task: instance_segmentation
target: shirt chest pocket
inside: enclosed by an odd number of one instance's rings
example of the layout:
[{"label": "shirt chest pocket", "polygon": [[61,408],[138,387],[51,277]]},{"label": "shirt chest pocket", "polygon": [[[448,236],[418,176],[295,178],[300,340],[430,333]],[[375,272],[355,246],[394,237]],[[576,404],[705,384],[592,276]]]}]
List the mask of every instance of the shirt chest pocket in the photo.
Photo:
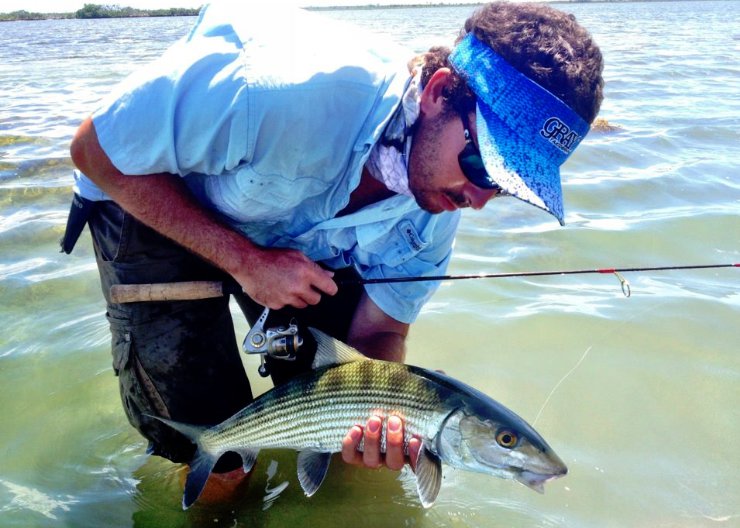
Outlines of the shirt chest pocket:
[{"label": "shirt chest pocket", "polygon": [[418,231],[412,221],[407,218],[399,222],[383,222],[376,224],[361,225],[356,228],[358,245],[367,260],[366,264],[371,266],[382,265],[393,267],[398,267],[410,260],[426,248],[429,244]]}]

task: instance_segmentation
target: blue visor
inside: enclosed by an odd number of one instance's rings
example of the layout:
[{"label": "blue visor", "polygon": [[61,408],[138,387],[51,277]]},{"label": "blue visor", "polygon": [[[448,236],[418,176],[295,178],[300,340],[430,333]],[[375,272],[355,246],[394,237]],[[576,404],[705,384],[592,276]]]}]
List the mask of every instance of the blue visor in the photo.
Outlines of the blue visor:
[{"label": "blue visor", "polygon": [[450,57],[451,64],[464,79],[477,98],[477,132],[479,148],[491,184],[499,186],[507,193],[549,212],[564,224],[562,193],[559,169],[589,131],[589,125],[567,105],[551,93],[515,69],[503,58],[470,33],[458,44]]}]

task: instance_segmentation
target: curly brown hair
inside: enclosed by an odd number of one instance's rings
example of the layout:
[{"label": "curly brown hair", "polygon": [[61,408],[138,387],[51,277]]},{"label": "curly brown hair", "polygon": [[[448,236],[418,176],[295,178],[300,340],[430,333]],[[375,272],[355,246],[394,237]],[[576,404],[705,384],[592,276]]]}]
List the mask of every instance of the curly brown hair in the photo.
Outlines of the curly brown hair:
[{"label": "curly brown hair", "polygon": [[[489,46],[516,69],[558,97],[590,124],[595,119],[603,99],[603,60],[600,50],[588,32],[577,23],[574,16],[544,5],[524,3],[494,2],[480,7],[466,21],[456,43],[470,33]],[[454,71],[446,96],[451,107],[457,112],[470,111],[474,108],[475,98],[465,83]],[[443,47],[434,47],[420,57],[425,62],[421,80],[423,85],[439,67],[450,67],[448,59],[451,49]]]}]

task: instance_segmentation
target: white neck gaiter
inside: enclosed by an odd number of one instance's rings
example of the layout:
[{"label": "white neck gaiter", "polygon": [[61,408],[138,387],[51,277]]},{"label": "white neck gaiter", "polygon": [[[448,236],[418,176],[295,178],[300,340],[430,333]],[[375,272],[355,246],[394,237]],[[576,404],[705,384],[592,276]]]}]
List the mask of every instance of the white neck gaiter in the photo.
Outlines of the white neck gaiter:
[{"label": "white neck gaiter", "polygon": [[422,69],[419,65],[402,98],[401,104],[396,112],[389,122],[380,140],[374,147],[366,164],[369,172],[376,179],[382,182],[390,190],[396,193],[413,197],[408,185],[408,160],[412,139],[410,131],[419,116],[420,110],[420,96],[421,92],[420,81]]}]

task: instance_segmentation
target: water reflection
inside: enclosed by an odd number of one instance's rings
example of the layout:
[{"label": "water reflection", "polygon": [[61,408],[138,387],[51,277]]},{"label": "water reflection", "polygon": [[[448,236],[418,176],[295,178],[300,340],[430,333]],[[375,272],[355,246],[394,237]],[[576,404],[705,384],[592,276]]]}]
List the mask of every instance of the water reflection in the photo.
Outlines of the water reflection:
[{"label": "water reflection", "polygon": [[308,499],[300,487],[296,475],[296,454],[289,451],[266,450],[260,453],[255,469],[246,486],[238,490],[232,500],[224,503],[216,503],[199,500],[184,513],[181,508],[181,502],[185,472],[183,467],[152,457],[133,473],[136,484],[134,492],[135,511],[132,516],[135,527],[188,526],[301,526],[310,511],[313,525],[324,527],[374,527],[395,525],[388,519],[398,519],[399,525],[414,526],[429,513],[419,506],[413,473],[398,473],[385,470],[368,471],[343,464],[338,455],[334,457],[325,481],[315,495]]}]

